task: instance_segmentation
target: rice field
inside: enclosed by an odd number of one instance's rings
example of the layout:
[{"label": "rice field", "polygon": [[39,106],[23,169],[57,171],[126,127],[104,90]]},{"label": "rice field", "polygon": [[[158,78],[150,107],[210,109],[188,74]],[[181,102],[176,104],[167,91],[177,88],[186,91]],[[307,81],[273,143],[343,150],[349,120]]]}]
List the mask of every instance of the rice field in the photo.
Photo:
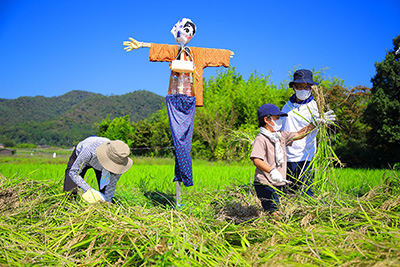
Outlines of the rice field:
[{"label": "rice field", "polygon": [[[252,183],[255,168],[250,161],[243,163],[210,162],[199,160],[194,160],[193,165],[193,173],[195,186],[183,189],[188,191],[188,193],[200,191],[219,190],[229,186],[234,186],[247,185]],[[51,153],[31,157],[25,154],[12,157],[0,157],[0,173],[11,179],[19,177],[36,180],[53,180],[63,182],[65,169],[68,159],[69,153],[52,159]],[[135,188],[145,184],[149,189],[167,192],[174,192],[175,188],[172,182],[174,173],[174,159],[170,158],[149,158],[135,157],[134,164],[130,170],[123,175],[118,183],[117,192],[126,190],[123,188]],[[375,188],[383,184],[385,179],[392,179],[400,174],[399,171],[379,169],[364,169],[336,168],[329,171],[330,175],[329,180],[331,184],[330,189],[336,188],[342,192],[354,195],[362,195],[368,192],[370,189]],[[92,186],[96,185],[94,173],[89,171],[86,178]]]},{"label": "rice field", "polygon": [[[175,186],[172,182],[174,167],[173,159],[134,158],[134,166],[122,176],[117,185],[115,203],[102,203],[90,205],[78,198],[72,199],[65,197],[62,191],[64,172],[68,158],[67,153],[56,158],[44,155],[37,156],[19,155],[12,157],[0,157],[0,266],[262,266],[400,266],[400,217],[399,213],[400,193],[399,173],[392,170],[331,169],[325,171],[327,187],[321,188],[316,184],[317,194],[315,198],[306,198],[299,195],[290,195],[282,198],[281,210],[284,216],[279,220],[271,218],[263,212],[250,184],[254,173],[254,168],[251,164],[193,161],[194,187],[182,188],[183,208],[179,210],[173,209],[169,203],[174,201]],[[94,185],[94,174],[89,170],[87,179]]]}]

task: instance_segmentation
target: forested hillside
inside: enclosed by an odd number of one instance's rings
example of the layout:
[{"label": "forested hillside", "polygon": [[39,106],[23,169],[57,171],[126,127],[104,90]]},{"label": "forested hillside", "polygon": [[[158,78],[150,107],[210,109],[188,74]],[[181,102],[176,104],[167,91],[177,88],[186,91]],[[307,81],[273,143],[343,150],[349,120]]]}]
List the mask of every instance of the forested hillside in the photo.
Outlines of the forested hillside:
[{"label": "forested hillside", "polygon": [[61,96],[53,97],[45,97],[41,96],[29,97],[20,97],[16,99],[0,99],[0,125],[8,126],[26,122],[34,121],[38,122],[54,118],[61,115],[86,99],[92,99],[96,97],[105,97],[103,95],[82,91],[72,91]]},{"label": "forested hillside", "polygon": [[89,135],[97,134],[95,124],[108,117],[112,119],[116,117],[129,115],[131,121],[137,121],[145,119],[151,114],[162,108],[162,103],[164,103],[164,97],[145,91],[137,91],[128,93],[124,95],[116,95],[108,96],[82,91],[72,91],[64,95],[50,98],[41,96],[29,97],[21,97],[17,99],[0,99],[0,123],[1,127],[0,142],[7,143],[31,143],[45,145],[55,145],[70,146],[75,142]]}]

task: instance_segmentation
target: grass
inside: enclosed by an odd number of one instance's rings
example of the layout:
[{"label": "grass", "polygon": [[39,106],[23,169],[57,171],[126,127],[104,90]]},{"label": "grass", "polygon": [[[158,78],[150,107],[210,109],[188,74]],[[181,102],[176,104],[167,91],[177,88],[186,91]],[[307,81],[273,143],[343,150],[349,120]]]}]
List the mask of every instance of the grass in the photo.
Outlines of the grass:
[{"label": "grass", "polygon": [[62,182],[53,181],[35,181],[21,177],[12,179],[0,177],[0,265],[9,266],[152,266],[336,266],[398,266],[400,258],[400,215],[399,211],[400,197],[398,193],[381,186],[360,197],[328,192],[321,194],[313,201],[295,195],[283,200],[282,209],[284,216],[281,221],[274,221],[261,212],[257,198],[244,186],[230,186],[221,190],[212,190],[192,193],[190,203],[182,211],[130,201],[142,193],[138,190],[131,193],[131,198],[118,197],[116,204],[103,203],[92,205],[82,202],[80,198],[71,201],[61,193]]},{"label": "grass", "polygon": [[[250,184],[253,180],[254,172],[255,167],[251,165],[250,160],[247,164],[218,162],[209,162],[202,160],[193,160],[193,166],[194,182],[195,186],[186,188],[182,186],[183,198],[196,192],[204,192],[212,190],[219,190],[232,185],[238,186]],[[122,175],[118,183],[116,195],[121,194],[127,195],[132,190],[145,187],[146,190],[156,190],[170,194],[174,194],[175,188],[172,182],[174,175],[174,159],[170,158],[157,158],[133,157],[134,165],[128,172]],[[46,156],[43,154],[33,156],[27,155],[18,155],[11,157],[0,156],[0,172],[6,177],[13,179],[20,177],[27,179],[38,180],[53,180],[62,183],[64,177],[64,173],[69,155],[60,156],[53,158],[51,152]],[[329,175],[328,183],[328,187],[319,191],[323,192],[327,190],[336,190],[357,196],[360,196],[366,193],[372,188],[385,184],[385,180],[390,180],[400,175],[399,171],[376,169],[363,169],[337,168],[324,172],[324,175]],[[96,186],[94,173],[89,170],[85,178],[91,185]]]},{"label": "grass", "polygon": [[387,185],[398,177],[400,176],[400,172],[398,171],[386,169],[359,169],[340,168],[332,170],[332,180],[333,184],[338,186],[341,192],[344,192],[348,194],[358,196],[362,196],[366,194],[371,190],[378,187],[383,185]]},{"label": "grass", "polygon": [[[316,159],[316,198],[306,198],[300,195],[288,195],[281,198],[280,209],[283,215],[282,220],[275,220],[263,212],[251,185],[255,168],[249,164],[214,162],[194,160],[193,169],[195,186],[182,189],[183,206],[181,210],[170,209],[174,199],[174,160],[169,158],[157,159],[135,157],[133,167],[122,176],[118,184],[114,203],[86,204],[80,197],[70,199],[61,193],[68,153],[61,153],[54,159],[52,153],[18,154],[13,157],[0,157],[0,265],[7,266],[174,266],[398,266],[400,262],[400,190],[399,173],[391,170],[334,169],[330,168],[333,158],[322,127],[322,144]],[[87,179],[90,185],[95,185],[94,172],[88,172]]]}]

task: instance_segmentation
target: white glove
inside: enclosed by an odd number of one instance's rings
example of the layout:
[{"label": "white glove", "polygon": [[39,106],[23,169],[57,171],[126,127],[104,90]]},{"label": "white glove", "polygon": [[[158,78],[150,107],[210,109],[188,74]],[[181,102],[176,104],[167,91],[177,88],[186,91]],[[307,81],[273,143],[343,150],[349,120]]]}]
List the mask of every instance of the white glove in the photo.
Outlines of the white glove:
[{"label": "white glove", "polygon": [[316,121],[317,124],[321,123],[328,124],[333,124],[334,121],[336,121],[336,115],[333,110],[330,110],[325,113],[324,114],[324,118],[317,118]]},{"label": "white glove", "polygon": [[142,42],[140,42],[132,38],[128,38],[131,40],[129,41],[124,41],[123,44],[124,46],[128,46],[123,49],[127,51],[128,52],[134,50],[132,49],[137,49],[142,47]]},{"label": "white glove", "polygon": [[272,169],[270,173],[271,177],[271,180],[275,182],[284,182],[284,180],[280,172],[278,171],[274,168],[275,169]]},{"label": "white glove", "polygon": [[104,195],[98,191],[91,188],[90,187],[83,195],[82,193],[82,198],[86,201],[91,204],[94,203],[100,202],[104,202],[106,201]]}]

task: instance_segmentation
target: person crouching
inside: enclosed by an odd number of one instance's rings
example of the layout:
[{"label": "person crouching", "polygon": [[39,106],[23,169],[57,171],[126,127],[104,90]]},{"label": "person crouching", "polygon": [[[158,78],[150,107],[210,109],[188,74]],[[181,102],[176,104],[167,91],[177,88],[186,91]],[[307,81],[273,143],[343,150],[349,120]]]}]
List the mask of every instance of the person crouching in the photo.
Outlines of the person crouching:
[{"label": "person crouching", "polygon": [[[77,188],[82,189],[84,193],[82,196],[87,202],[92,203],[105,201],[110,202],[115,192],[116,185],[121,175],[125,172],[129,170],[133,163],[132,159],[129,158],[130,150],[127,144],[119,140],[111,140],[103,137],[91,136],[80,142],[70,156],[65,173],[64,187],[63,192],[71,192],[72,195],[77,195]],[[84,177],[87,171],[92,168],[94,171],[98,182],[99,190],[93,189],[90,185],[85,182]]]}]

